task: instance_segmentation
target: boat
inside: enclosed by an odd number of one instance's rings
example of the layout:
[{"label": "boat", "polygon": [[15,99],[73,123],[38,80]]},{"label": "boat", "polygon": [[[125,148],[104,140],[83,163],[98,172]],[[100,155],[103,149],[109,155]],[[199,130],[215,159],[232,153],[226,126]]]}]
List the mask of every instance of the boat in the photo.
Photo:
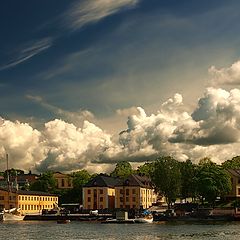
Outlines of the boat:
[{"label": "boat", "polygon": [[21,208],[16,209],[18,208],[13,208],[8,210],[4,209],[2,215],[2,220],[5,221],[20,221],[24,220],[24,217],[26,216],[22,215],[21,216],[20,209]]},{"label": "boat", "polygon": [[134,219],[134,222],[137,223],[152,223],[153,221],[153,216],[152,215],[148,215],[143,217],[138,217]]},{"label": "boat", "polygon": [[65,224],[70,223],[70,220],[68,219],[59,219],[58,221],[57,219],[57,224]]}]

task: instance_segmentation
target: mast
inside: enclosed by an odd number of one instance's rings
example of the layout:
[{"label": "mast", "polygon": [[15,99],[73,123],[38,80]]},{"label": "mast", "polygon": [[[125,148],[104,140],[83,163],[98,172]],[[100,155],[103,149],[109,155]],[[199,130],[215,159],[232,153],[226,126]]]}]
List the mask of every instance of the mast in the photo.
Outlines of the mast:
[{"label": "mast", "polygon": [[7,184],[8,198],[8,209],[10,209],[10,186],[9,171],[9,167],[8,158],[8,154],[6,154],[7,169]]}]

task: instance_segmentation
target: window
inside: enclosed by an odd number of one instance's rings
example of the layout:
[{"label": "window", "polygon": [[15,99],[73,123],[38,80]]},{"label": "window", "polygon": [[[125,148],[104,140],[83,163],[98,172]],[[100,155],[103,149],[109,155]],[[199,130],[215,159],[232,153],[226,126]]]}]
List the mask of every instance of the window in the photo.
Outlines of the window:
[{"label": "window", "polygon": [[103,194],[103,189],[100,189],[100,194]]},{"label": "window", "polygon": [[88,194],[91,194],[91,190],[89,188],[88,190]]},{"label": "window", "polygon": [[91,202],[91,197],[88,197],[88,202]]},{"label": "window", "polygon": [[120,197],[120,202],[123,202],[123,197]]},{"label": "window", "polygon": [[129,189],[126,189],[126,195],[129,195]]},{"label": "window", "polygon": [[136,201],[136,197],[133,197],[132,200],[134,203]]},{"label": "window", "polygon": [[129,197],[126,197],[126,202],[129,202]]},{"label": "window", "polygon": [[132,194],[135,194],[136,192],[136,190],[134,189],[132,189]]},{"label": "window", "polygon": [[0,200],[4,200],[4,196],[0,196]]},{"label": "window", "polygon": [[103,202],[103,197],[100,197],[100,202]]},{"label": "window", "polygon": [[68,187],[71,187],[71,179],[68,179]]},{"label": "window", "polygon": [[123,194],[123,189],[120,189],[120,194]]},{"label": "window", "polygon": [[238,188],[238,195],[240,195],[240,188]]},{"label": "window", "polygon": [[61,184],[63,188],[65,186],[64,181],[64,179],[61,179]]}]

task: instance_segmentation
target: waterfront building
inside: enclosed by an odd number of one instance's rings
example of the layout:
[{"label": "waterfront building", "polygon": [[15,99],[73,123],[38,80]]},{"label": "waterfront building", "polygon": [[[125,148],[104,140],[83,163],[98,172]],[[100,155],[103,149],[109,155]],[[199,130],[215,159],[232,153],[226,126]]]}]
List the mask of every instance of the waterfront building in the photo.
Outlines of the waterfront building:
[{"label": "waterfront building", "polygon": [[[29,173],[25,174],[25,173],[17,175],[16,177],[16,181],[18,185],[20,188],[24,187],[28,185],[30,185],[37,181],[39,177],[40,176],[36,174],[32,174],[32,173],[30,170]],[[14,179],[11,180],[14,181]]]},{"label": "waterfront building", "polygon": [[119,179],[107,176],[103,174],[100,174],[88,182],[83,188],[83,208],[86,209],[114,209],[115,207],[115,186],[119,183]]},{"label": "waterfront building", "polygon": [[141,209],[139,208],[145,209],[151,207],[157,201],[157,197],[151,184],[151,182],[149,178],[145,176],[134,175],[130,175],[128,178],[122,181],[115,186],[115,208],[134,209]]},{"label": "waterfront building", "polygon": [[53,175],[53,176],[56,180],[57,184],[57,188],[60,189],[71,189],[73,188],[72,177],[68,174],[64,174],[59,172],[55,172]]},{"label": "waterfront building", "polygon": [[131,175],[125,180],[119,178],[115,178],[101,174],[96,177],[87,183],[83,188],[83,209],[113,209],[117,208],[126,209],[131,209],[129,208],[138,209],[142,208],[145,209],[151,207],[157,201],[157,197],[151,184],[150,179],[145,176]]},{"label": "waterfront building", "polygon": [[44,192],[32,191],[19,190],[13,189],[10,191],[4,188],[0,188],[0,209],[3,210],[3,209],[20,208],[22,214],[40,213],[43,209],[49,210],[55,207],[53,206],[57,204],[58,204],[58,196],[56,195]]},{"label": "waterfront building", "polygon": [[240,198],[240,169],[229,169],[226,171],[228,171],[231,177],[232,189],[230,193],[225,197],[230,198]]}]

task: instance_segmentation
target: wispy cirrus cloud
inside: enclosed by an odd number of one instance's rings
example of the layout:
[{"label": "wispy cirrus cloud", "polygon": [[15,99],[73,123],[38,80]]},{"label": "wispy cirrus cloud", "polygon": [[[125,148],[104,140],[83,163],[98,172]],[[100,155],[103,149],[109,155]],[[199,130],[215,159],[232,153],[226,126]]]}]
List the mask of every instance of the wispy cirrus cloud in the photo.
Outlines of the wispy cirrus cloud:
[{"label": "wispy cirrus cloud", "polygon": [[92,1],[86,0],[82,0],[84,1],[78,1],[72,5],[69,9],[64,15],[64,24],[65,24],[67,28],[69,28],[74,31],[78,29],[79,29],[85,25],[92,23],[97,22],[106,17],[126,8],[133,7],[137,5],[137,3],[141,0],[90,0]]},{"label": "wispy cirrus cloud", "polygon": [[32,41],[29,43],[28,43],[14,54],[11,58],[7,63],[0,66],[0,71],[14,67],[17,65],[22,63],[39,54],[45,50],[52,46],[53,39],[49,37],[50,38],[46,38],[35,41],[34,42]]},{"label": "wispy cirrus cloud", "polygon": [[65,110],[61,108],[48,103],[42,97],[28,94],[28,95],[24,96],[28,99],[40,105],[44,108],[53,113],[57,116],[62,118],[73,123],[78,126],[82,124],[84,120],[93,120],[94,118],[94,114],[87,110],[83,110],[81,109],[78,111],[74,112]]}]

